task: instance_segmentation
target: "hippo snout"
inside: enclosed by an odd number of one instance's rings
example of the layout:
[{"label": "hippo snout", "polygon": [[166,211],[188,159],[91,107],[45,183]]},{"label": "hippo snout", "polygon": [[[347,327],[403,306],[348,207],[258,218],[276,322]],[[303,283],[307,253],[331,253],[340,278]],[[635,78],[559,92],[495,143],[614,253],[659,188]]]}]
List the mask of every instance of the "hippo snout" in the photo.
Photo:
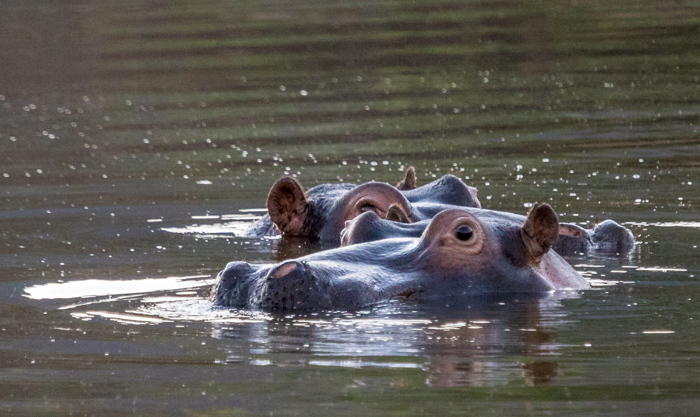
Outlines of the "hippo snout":
[{"label": "hippo snout", "polygon": [[312,270],[304,261],[286,261],[270,270],[264,279],[259,294],[252,303],[266,310],[310,310],[328,308],[332,305],[329,300],[330,291],[327,284],[325,284],[315,276]]},{"label": "hippo snout", "polygon": [[217,276],[217,280],[211,292],[211,299],[218,305],[237,306],[246,304],[248,289],[246,283],[250,277],[256,272],[256,268],[245,262],[230,262]]}]

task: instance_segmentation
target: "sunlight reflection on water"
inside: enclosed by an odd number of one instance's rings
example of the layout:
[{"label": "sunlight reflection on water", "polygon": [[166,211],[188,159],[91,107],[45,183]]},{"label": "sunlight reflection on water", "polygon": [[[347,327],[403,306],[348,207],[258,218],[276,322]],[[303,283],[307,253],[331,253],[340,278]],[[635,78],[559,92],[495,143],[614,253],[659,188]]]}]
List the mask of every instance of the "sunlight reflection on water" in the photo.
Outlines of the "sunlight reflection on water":
[{"label": "sunlight reflection on water", "polygon": [[211,285],[211,280],[202,280],[202,278],[212,278],[206,275],[160,278],[150,278],[135,280],[101,280],[93,279],[78,281],[63,282],[35,285],[25,288],[25,296],[31,299],[64,299],[133,294],[141,294],[151,292],[195,288]]},{"label": "sunlight reflection on water", "polygon": [[684,221],[679,221],[675,222],[626,222],[622,224],[643,227],[655,226],[656,227],[670,227],[693,228],[700,228],[700,222]]},{"label": "sunlight reflection on water", "polygon": [[167,227],[160,229],[168,233],[194,235],[194,237],[203,238],[228,238],[241,235],[248,227],[251,224],[247,222],[231,222],[227,223],[205,224],[197,224],[179,227]]}]

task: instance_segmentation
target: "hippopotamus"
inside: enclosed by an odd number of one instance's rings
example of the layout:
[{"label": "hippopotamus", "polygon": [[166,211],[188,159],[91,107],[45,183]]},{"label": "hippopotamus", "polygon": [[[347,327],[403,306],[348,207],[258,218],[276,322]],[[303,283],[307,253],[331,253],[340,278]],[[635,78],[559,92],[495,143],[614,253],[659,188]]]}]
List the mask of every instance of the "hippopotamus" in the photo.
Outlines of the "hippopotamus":
[{"label": "hippopotamus", "polygon": [[219,273],[210,297],[216,305],[269,310],[352,310],[394,298],[427,299],[490,295],[504,293],[545,293],[555,290],[576,290],[589,288],[589,283],[561,257],[549,249],[559,238],[558,216],[548,204],[533,205],[524,221],[507,213],[484,215],[464,209],[449,209],[436,214],[419,238],[394,238],[337,248],[274,264],[230,263]]},{"label": "hippopotamus", "polygon": [[[585,229],[577,225],[566,223],[559,223],[559,239],[551,248],[560,255],[569,256],[581,254],[589,254],[593,252],[604,254],[627,254],[634,248],[635,238],[631,231],[613,220],[605,220],[590,230]],[[382,219],[372,213],[364,213],[351,221],[346,221],[346,226],[341,232],[341,245],[343,246],[396,237],[419,237],[429,224],[429,220],[412,223],[408,221],[399,222]],[[524,216],[515,214],[484,209],[468,208],[470,212],[481,218],[491,216],[502,217],[506,216],[521,222],[525,220]]]},{"label": "hippopotamus", "polygon": [[560,225],[560,236],[559,240],[552,248],[560,254],[570,255],[587,254],[593,252],[609,254],[620,254],[625,255],[629,253],[634,249],[635,243],[635,238],[632,232],[627,228],[612,220],[608,219],[598,224],[590,230],[574,224],[564,224]]},{"label": "hippopotamus", "polygon": [[400,221],[416,221],[431,218],[445,205],[469,207],[480,207],[480,203],[476,195],[476,189],[467,185],[456,176],[446,175],[428,184],[416,188],[415,170],[409,166],[403,180],[395,187],[383,182],[370,182],[358,185],[352,184],[320,184],[305,191],[299,181],[291,177],[282,177],[271,187],[266,204],[269,213],[255,222],[244,234],[249,237],[257,237],[280,234],[290,236],[299,236],[319,238],[326,241],[337,242],[345,222],[366,211],[375,212],[379,217]]}]

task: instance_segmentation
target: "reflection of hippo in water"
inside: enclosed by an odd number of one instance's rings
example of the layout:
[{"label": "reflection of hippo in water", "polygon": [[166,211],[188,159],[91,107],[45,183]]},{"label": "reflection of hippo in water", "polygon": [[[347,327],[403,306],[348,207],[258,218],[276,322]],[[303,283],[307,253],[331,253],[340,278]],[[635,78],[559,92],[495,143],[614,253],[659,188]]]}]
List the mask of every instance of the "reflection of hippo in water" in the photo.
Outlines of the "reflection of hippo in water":
[{"label": "reflection of hippo in water", "polygon": [[[627,254],[633,249],[635,241],[633,234],[630,230],[611,220],[606,220],[591,230],[587,230],[579,226],[566,223],[559,223],[559,240],[552,246],[553,250],[562,255],[576,255],[581,253],[586,254],[592,251],[611,254]],[[341,245],[345,246],[353,244],[369,242],[383,239],[401,237],[420,237],[430,221],[421,221],[413,223],[390,221],[382,219],[372,213],[366,213],[346,223],[346,227],[341,233]],[[469,208],[468,210],[479,218],[509,216],[515,221],[524,222],[525,216],[483,209]]]},{"label": "reflection of hippo in water", "polygon": [[394,215],[396,220],[415,221],[430,218],[436,213],[435,208],[446,204],[465,207],[480,207],[476,194],[476,189],[468,186],[455,176],[446,175],[435,181],[416,188],[415,172],[411,166],[397,188],[385,183],[371,182],[359,185],[349,184],[323,184],[313,187],[306,192],[298,181],[290,177],[281,178],[272,186],[267,199],[268,215],[252,224],[246,233],[247,237],[281,234],[292,236],[318,237],[322,240],[337,241],[345,222],[366,211],[371,211],[383,218]]},{"label": "reflection of hippo in water", "polygon": [[420,238],[398,238],[339,248],[272,265],[254,265],[243,262],[232,262],[219,275],[212,292],[212,298],[216,304],[224,306],[261,308],[270,310],[311,309],[353,309],[395,297],[428,298],[500,293],[540,293],[556,290],[589,288],[589,283],[558,255],[548,249],[558,240],[559,226],[556,214],[547,204],[533,207],[524,223],[508,214],[478,217],[466,210],[460,209],[445,210],[435,217]]}]

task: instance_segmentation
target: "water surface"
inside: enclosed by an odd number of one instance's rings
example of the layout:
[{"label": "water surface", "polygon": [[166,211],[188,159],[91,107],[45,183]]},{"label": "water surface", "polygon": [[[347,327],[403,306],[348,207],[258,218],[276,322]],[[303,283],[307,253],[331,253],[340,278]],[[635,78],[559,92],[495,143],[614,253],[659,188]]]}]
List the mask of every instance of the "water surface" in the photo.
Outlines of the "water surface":
[{"label": "water surface", "polygon": [[[693,1],[440,1],[298,2],[86,1],[45,2],[6,0],[0,18],[0,410],[15,415],[210,415],[214,414],[271,415],[695,415],[700,406],[699,258],[700,110],[700,4]],[[325,182],[397,181],[408,164],[416,166],[421,184],[450,172],[477,188],[484,207],[523,213],[534,201],[551,203],[562,220],[588,226],[610,217],[632,228],[640,243],[629,257],[573,257],[568,260],[596,285],[591,291],[530,299],[507,297],[438,305],[389,302],[360,311],[286,315],[212,309],[205,296],[217,272],[230,260],[261,262],[293,256],[300,244],[235,237],[261,211],[268,188],[281,175],[295,175],[306,187]]]}]

